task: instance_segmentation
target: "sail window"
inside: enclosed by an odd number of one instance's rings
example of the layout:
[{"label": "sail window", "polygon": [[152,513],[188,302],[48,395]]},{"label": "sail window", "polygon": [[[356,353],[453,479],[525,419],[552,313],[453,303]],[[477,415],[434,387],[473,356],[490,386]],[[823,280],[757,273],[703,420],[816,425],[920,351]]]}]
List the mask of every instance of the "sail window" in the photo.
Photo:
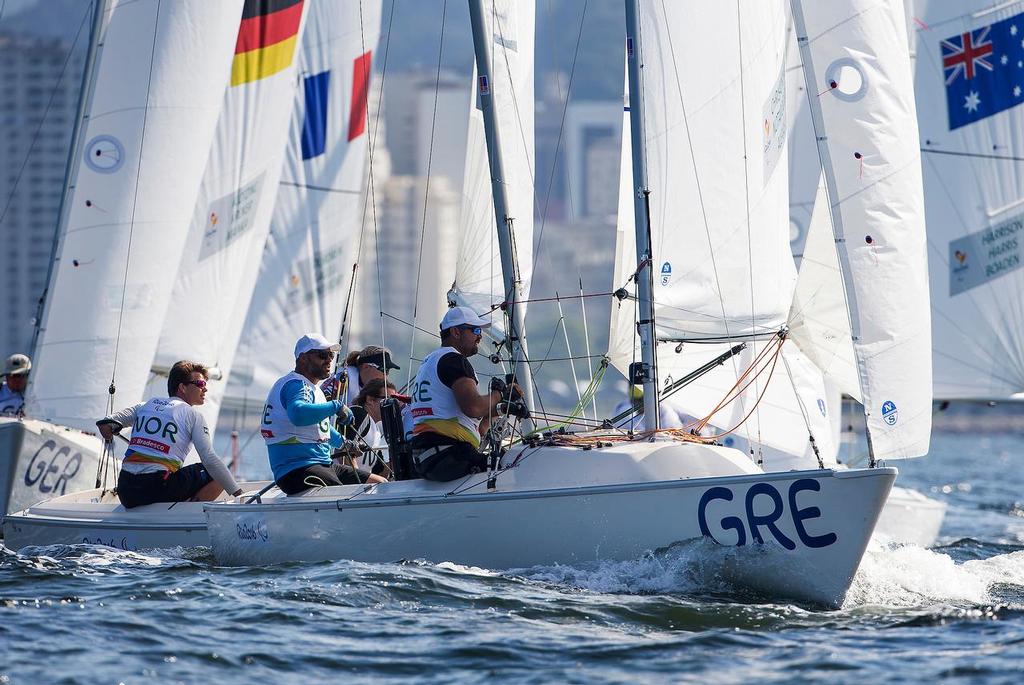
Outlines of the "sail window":
[{"label": "sail window", "polygon": [[862,98],[867,90],[867,79],[858,61],[848,57],[834,60],[826,70],[826,82],[832,94],[843,101],[853,102]]}]

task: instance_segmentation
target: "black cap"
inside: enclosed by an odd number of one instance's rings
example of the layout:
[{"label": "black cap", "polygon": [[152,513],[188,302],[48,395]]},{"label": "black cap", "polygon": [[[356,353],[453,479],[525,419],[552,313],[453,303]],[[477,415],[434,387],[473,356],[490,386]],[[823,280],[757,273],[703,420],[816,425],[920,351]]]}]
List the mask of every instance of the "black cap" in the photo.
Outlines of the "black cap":
[{"label": "black cap", "polygon": [[372,364],[382,371],[386,372],[393,369],[400,369],[401,367],[392,360],[390,352],[385,349],[377,348],[372,350],[366,350],[358,357],[356,362],[357,366],[364,364]]}]

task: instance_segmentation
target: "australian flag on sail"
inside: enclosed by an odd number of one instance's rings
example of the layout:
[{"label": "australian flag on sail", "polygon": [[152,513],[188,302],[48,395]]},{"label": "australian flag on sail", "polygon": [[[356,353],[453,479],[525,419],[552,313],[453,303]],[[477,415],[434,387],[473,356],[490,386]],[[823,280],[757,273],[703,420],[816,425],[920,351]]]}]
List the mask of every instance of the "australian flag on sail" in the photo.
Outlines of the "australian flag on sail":
[{"label": "australian flag on sail", "polygon": [[945,79],[950,131],[1024,103],[1024,12],[993,24],[955,35],[941,41],[940,46]]}]

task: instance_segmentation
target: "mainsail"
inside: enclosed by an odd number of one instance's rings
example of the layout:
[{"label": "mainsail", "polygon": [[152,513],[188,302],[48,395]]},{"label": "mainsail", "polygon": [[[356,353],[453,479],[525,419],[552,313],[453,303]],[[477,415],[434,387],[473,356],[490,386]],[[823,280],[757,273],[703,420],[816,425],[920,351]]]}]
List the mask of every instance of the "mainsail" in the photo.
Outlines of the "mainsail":
[{"label": "mainsail", "polygon": [[[236,42],[231,82],[224,96],[223,107],[192,220],[187,243],[160,338],[148,394],[156,396],[165,392],[166,374],[173,363],[182,358],[200,362],[228,376],[252,295],[269,228],[288,140],[289,122],[295,97],[297,52],[302,39],[304,15],[311,2],[288,0],[270,4],[251,1],[245,4]],[[215,425],[226,383],[213,382],[200,409],[211,426]]]},{"label": "mainsail", "polygon": [[253,299],[246,320],[226,394],[233,403],[262,403],[274,381],[292,364],[294,340],[304,332],[318,331],[332,337],[339,332],[357,258],[363,219],[368,137],[376,133],[366,115],[373,53],[379,38],[381,1],[359,2],[313,2],[307,22],[301,60],[302,85],[295,104],[285,169],[277,191],[277,201]]},{"label": "mainsail", "polygon": [[931,285],[934,395],[944,399],[1006,399],[1024,392],[1024,347],[1021,343],[1024,318],[1021,295],[1024,290],[1022,230],[1024,226],[1024,79],[1024,2],[969,1],[959,2],[915,2],[917,50],[915,89],[922,151]]},{"label": "mainsail", "polygon": [[[720,402],[771,337],[786,324],[797,278],[788,246],[785,93],[783,66],[785,47],[785,15],[781,3],[704,4],[702,10],[716,15],[713,21],[699,25],[687,20],[687,6],[643,4],[644,64],[652,235],[655,266],[655,313],[658,326],[658,382],[662,389],[744,340],[749,346],[743,353],[675,393],[669,400],[674,408],[697,418],[706,416]],[[795,346],[786,343],[770,384],[764,375],[728,406],[709,421],[720,431],[737,430],[735,438],[757,448],[769,469],[791,465],[783,459],[810,455],[807,423],[822,424],[813,431],[821,444],[830,439],[822,375]],[[636,269],[630,139],[624,134],[620,179],[617,250],[614,287],[624,287]],[[636,314],[632,299],[613,306],[609,350],[610,361],[624,374],[639,357],[634,347]],[[714,43],[726,59],[718,79],[679,66],[699,57],[701,46]],[[729,31],[709,32],[707,26],[729,27]],[[623,131],[629,132],[627,103]]]},{"label": "mainsail", "polygon": [[903,4],[898,0],[854,0],[842,4],[793,1],[792,5],[823,168],[843,275],[871,453],[878,459],[920,456],[928,452],[931,424],[931,346],[923,199],[916,113]]},{"label": "mainsail", "polygon": [[[493,40],[491,47],[493,83],[482,84],[474,69],[474,94],[480,88],[490,89],[502,138],[506,188],[522,287],[521,298],[529,297],[533,263],[534,191],[534,62],[535,4],[502,0],[486,0],[484,17]],[[471,98],[464,179],[460,212],[455,286],[451,295],[459,304],[469,306],[482,315],[490,315],[494,307],[505,300],[505,291],[495,228],[495,217],[483,119],[476,96]],[[502,324],[499,310],[495,323]]]},{"label": "mainsail", "polygon": [[171,3],[156,0],[110,3],[102,26],[88,107],[78,125],[82,131],[62,212],[58,243],[36,349],[26,412],[58,423],[89,430],[108,411],[108,385],[116,386],[115,403],[120,406],[141,401],[191,219],[231,69],[242,1],[181,0]]}]

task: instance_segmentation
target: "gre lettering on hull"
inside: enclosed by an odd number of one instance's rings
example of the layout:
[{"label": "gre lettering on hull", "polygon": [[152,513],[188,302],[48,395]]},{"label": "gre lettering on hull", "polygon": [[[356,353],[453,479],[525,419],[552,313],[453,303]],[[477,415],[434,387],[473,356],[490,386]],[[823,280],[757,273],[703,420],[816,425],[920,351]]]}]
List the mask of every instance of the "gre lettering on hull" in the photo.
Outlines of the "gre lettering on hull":
[{"label": "gre lettering on hull", "polygon": [[[839,538],[834,532],[820,532],[808,529],[808,523],[821,517],[821,509],[813,504],[814,493],[818,493],[822,487],[816,479],[804,478],[790,483],[785,496],[771,483],[755,483],[738,496],[731,487],[712,487],[704,492],[699,501],[697,515],[701,534],[720,544],[730,546],[744,546],[750,543],[762,544],[773,541],[790,551],[795,550],[798,542],[808,548],[822,548],[834,544]],[[782,528],[791,529],[794,533],[788,533]]]},{"label": "gre lettering on hull", "polygon": [[1024,227],[1024,215],[1018,215],[992,226],[949,242],[948,260],[950,272],[950,296],[955,296],[1020,268],[1022,264],[1021,239],[1021,232]]}]

